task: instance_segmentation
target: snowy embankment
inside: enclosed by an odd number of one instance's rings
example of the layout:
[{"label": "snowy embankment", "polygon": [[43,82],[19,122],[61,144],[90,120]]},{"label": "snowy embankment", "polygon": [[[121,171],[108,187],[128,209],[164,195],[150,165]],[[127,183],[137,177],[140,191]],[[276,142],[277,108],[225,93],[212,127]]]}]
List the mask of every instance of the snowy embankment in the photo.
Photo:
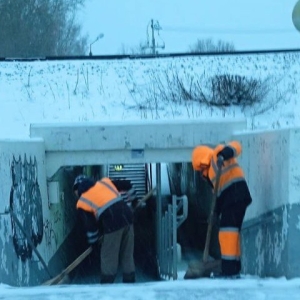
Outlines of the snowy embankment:
[{"label": "snowy embankment", "polygon": [[[194,119],[227,119],[247,117],[249,129],[280,128],[298,126],[300,118],[300,105],[297,104],[300,81],[300,51],[298,52],[212,56],[192,56],[168,58],[144,59],[41,61],[21,61],[1,62],[0,75],[0,92],[1,106],[0,115],[1,137],[28,137],[30,123],[53,122],[96,122],[111,121],[173,119],[171,120]],[[233,74],[263,80],[269,80],[269,90],[264,100],[258,105],[244,109],[237,107],[218,108],[201,104],[195,100],[187,101],[167,99],[173,95],[165,93],[163,100],[157,86],[163,81],[166,87],[172,86],[172,80],[177,77],[188,86],[192,82],[206,82],[212,75]]]}]

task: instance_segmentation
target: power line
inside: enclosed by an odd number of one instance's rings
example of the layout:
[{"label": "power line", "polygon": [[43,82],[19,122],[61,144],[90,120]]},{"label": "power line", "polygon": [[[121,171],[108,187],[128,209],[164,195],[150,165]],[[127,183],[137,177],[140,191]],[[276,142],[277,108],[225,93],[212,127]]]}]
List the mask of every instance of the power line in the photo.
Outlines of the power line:
[{"label": "power line", "polygon": [[263,28],[259,29],[249,29],[223,28],[203,28],[187,27],[165,26],[164,27],[164,31],[183,32],[181,33],[210,34],[214,33],[225,34],[241,34],[245,35],[250,34],[276,34],[291,33],[295,33],[295,29],[281,28],[271,28],[267,29]]}]

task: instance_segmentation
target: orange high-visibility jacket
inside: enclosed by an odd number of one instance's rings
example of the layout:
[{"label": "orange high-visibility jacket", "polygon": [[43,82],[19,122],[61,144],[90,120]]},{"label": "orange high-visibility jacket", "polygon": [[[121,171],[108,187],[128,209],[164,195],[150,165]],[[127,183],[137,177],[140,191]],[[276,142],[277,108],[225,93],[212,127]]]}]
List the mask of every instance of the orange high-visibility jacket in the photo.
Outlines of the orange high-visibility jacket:
[{"label": "orange high-visibility jacket", "polygon": [[198,146],[193,150],[192,157],[192,163],[194,170],[200,170],[200,166],[203,165],[209,166],[208,172],[207,176],[213,185],[214,187],[216,183],[217,165],[217,154],[226,146],[231,147],[234,153],[234,157],[224,161],[224,166],[223,164],[220,180],[218,192],[218,196],[228,187],[234,182],[243,181],[245,180],[243,171],[237,162],[236,157],[239,156],[242,150],[241,144],[237,141],[233,141],[225,145],[220,144],[213,149],[207,146]]},{"label": "orange high-visibility jacket", "polygon": [[96,182],[96,184],[87,191],[82,194],[77,203],[76,207],[85,210],[85,211],[94,213],[97,220],[98,220],[101,214],[109,207],[115,203],[122,200],[122,198],[120,194],[109,178],[106,177]]}]

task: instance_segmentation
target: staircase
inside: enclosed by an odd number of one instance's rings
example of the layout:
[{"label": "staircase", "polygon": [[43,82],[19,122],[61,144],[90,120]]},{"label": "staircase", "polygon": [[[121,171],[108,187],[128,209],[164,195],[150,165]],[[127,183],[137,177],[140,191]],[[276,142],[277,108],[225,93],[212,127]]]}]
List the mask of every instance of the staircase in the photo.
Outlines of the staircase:
[{"label": "staircase", "polygon": [[135,188],[138,199],[144,198],[142,197],[145,196],[148,191],[146,181],[147,183],[146,177],[147,179],[146,165],[144,164],[119,164],[117,165],[109,165],[108,170],[108,177],[112,179],[125,179],[130,180],[134,188]]}]

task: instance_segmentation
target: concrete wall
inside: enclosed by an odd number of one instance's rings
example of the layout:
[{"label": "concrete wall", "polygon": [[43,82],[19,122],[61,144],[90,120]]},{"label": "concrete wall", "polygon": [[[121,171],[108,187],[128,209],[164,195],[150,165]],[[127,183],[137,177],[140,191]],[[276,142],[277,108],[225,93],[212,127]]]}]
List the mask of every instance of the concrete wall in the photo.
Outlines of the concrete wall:
[{"label": "concrete wall", "polygon": [[299,142],[300,132],[298,128],[281,130],[244,133],[235,134],[234,137],[242,142],[243,148],[241,163],[244,168],[252,196],[253,202],[247,211],[243,228],[243,260],[244,272],[261,276],[285,276],[289,278],[300,276],[300,262],[298,241],[300,234],[300,191],[299,178],[300,164],[298,158],[300,154]]},{"label": "concrete wall", "polygon": [[227,122],[202,120],[172,121],[125,122],[119,123],[78,123],[56,124],[31,124],[30,136],[43,138],[45,142],[47,165],[47,177],[51,177],[57,170],[61,166],[104,164],[121,163],[129,163],[184,162],[190,161],[192,148],[197,144],[206,143],[216,143],[229,138],[234,131],[246,129],[246,120],[228,120]]},{"label": "concrete wall", "polygon": [[[63,203],[49,204],[46,174],[45,146],[42,139],[25,139],[23,140],[0,140],[0,179],[1,177],[0,202],[0,282],[16,286],[36,285],[49,279],[49,269],[47,266],[50,259],[61,245],[73,224],[69,219]],[[31,238],[33,244],[45,263],[47,270],[43,265],[15,220],[9,213],[6,213],[6,208],[12,209],[15,215],[20,222],[22,226]],[[53,271],[52,275],[56,275],[57,270]]]}]

